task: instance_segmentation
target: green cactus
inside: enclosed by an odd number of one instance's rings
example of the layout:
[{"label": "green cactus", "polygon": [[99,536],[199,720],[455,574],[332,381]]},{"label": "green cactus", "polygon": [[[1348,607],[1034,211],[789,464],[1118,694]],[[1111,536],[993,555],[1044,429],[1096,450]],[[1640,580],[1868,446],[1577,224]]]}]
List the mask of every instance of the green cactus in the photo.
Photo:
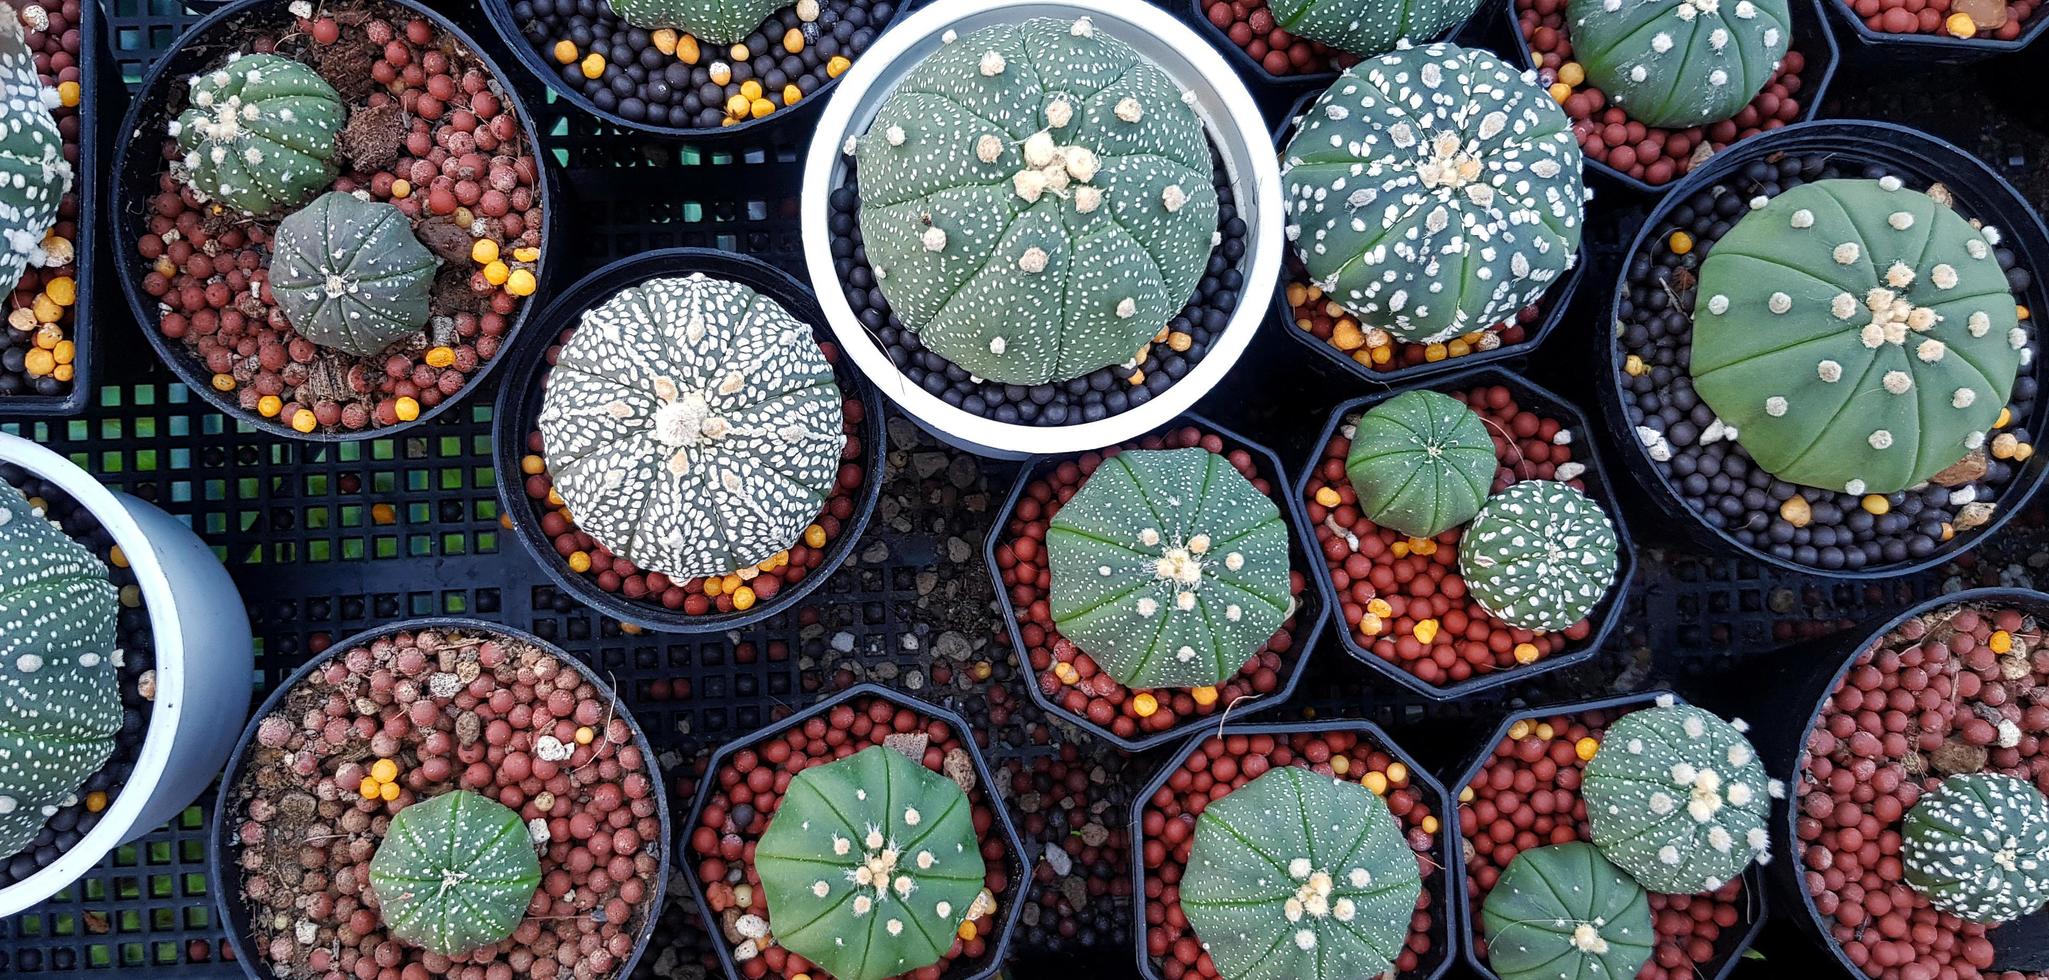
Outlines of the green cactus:
[{"label": "green cactus", "polygon": [[35,53],[29,49],[20,17],[10,8],[0,18],[0,110],[9,124],[0,128],[0,292],[10,292],[17,286],[27,266],[46,264],[43,243],[54,224],[63,198],[71,190],[74,170],[64,156],[62,135],[51,111],[57,100],[56,92],[43,86],[35,66]]},{"label": "green cactus", "polygon": [[1051,581],[1050,612],[1060,633],[1090,655],[1118,682],[1135,687],[1196,687],[1217,684],[1233,675],[1281,626],[1291,608],[1288,530],[1279,508],[1222,457],[1197,447],[1172,450],[1123,452],[1105,460],[1049,523],[1046,536]]},{"label": "green cactus", "polygon": [[1793,23],[1785,0],[1568,0],[1567,16],[1573,56],[1584,66],[1588,80],[1633,119],[1649,126],[1680,128],[1701,126],[1732,118],[1763,90],[1789,48]]},{"label": "green cactus", "polygon": [[394,937],[443,956],[454,956],[499,942],[512,934],[525,914],[542,878],[533,838],[517,813],[496,801],[466,790],[455,790],[405,807],[391,818],[390,829],[372,857],[369,876],[383,920]]},{"label": "green cactus", "polygon": [[1592,845],[1579,842],[1528,849],[1516,855],[1485,899],[1481,913],[1487,945],[1487,964],[1501,980],[1629,980],[1649,961],[1657,938],[1647,892]]},{"label": "green cactus", "polygon": [[2002,774],[1979,773],[1949,776],[1937,789],[1924,795],[1907,814],[1902,829],[1902,857],[1907,883],[1940,909],[1976,923],[1995,925],[2028,916],[2049,903],[2049,799],[2031,782]]},{"label": "green cactus", "polygon": [[418,332],[428,319],[430,294],[440,260],[415,237],[409,220],[395,206],[331,191],[281,221],[274,235],[270,287],[295,331],[315,344],[362,356],[377,354],[391,344]]},{"label": "green cactus", "polygon": [[979,900],[986,872],[972,817],[972,805],[959,785],[888,747],[872,746],[843,760],[803,770],[794,779],[754,852],[754,865],[764,889],[774,941],[843,980],[874,980],[906,974],[937,962],[952,947],[958,927]]},{"label": "green cactus", "polygon": [[1389,970],[1402,952],[1422,886],[1417,860],[1386,803],[1359,783],[1334,779],[1297,766],[1278,766],[1206,806],[1199,817],[1180,894],[1181,909],[1225,980],[1333,980],[1377,976]]},{"label": "green cactus", "polygon": [[988,27],[944,45],[903,78],[865,136],[856,140],[863,240],[881,289],[897,316],[927,347],[981,379],[1024,385],[1071,379],[1109,365],[1127,363],[1186,304],[1207,267],[1219,210],[1204,127],[1174,80],[1127,44],[1097,31],[1090,22],[1036,18]]},{"label": "green cactus", "polygon": [[346,120],[346,110],[335,90],[311,68],[294,60],[267,53],[238,56],[221,67],[189,78],[189,106],[169,127],[183,155],[179,168],[197,195],[250,215],[266,216],[298,207],[328,187],[336,179],[335,141]]},{"label": "green cactus", "polygon": [[650,30],[667,28],[686,32],[701,41],[716,45],[729,45],[743,41],[788,0],[610,0],[611,9],[621,19],[637,27]]},{"label": "green cactus", "polygon": [[1696,391],[1762,468],[1781,479],[1837,492],[1886,494],[1918,485],[1983,445],[2010,395],[2027,343],[2013,294],[1994,254],[1995,230],[1975,228],[1948,206],[1889,177],[1878,180],[1836,179],[1801,185],[1748,212],[1716,245],[1700,269],[1689,366]]},{"label": "green cactus", "polygon": [[1516,483],[1489,499],[1464,532],[1459,545],[1460,573],[1471,595],[1490,615],[1513,626],[1545,632],[1561,630],[1587,617],[1611,587],[1617,574],[1619,544],[1613,525],[1597,503],[1565,483],[1533,480]]},{"label": "green cactus", "polygon": [[1403,341],[1429,344],[1499,323],[1535,300],[1577,261],[1584,193],[1580,151],[1566,114],[1536,82],[1485,51],[1437,44],[1399,51],[1349,68],[1306,112],[1284,153],[1282,175],[1289,216],[1287,234],[1311,279],[1341,307]]},{"label": "green cactus", "polygon": [[1582,790],[1593,838],[1604,854],[1654,893],[1695,894],[1713,891],[1741,873],[1756,859],[1768,859],[1768,822],[1772,799],[1783,794],[1783,787],[1768,776],[1741,728],[1696,707],[1677,704],[1666,696],[1655,707],[1629,712],[1610,725],[1596,755],[1587,763]]},{"label": "green cactus", "polygon": [[1491,486],[1497,465],[1494,444],[1482,418],[1455,398],[1433,391],[1421,389],[1400,394],[1371,408],[1356,420],[1345,472],[1357,493],[1361,511],[1374,523],[1414,537],[1432,537],[1468,522],[1479,512]]},{"label": "green cactus", "polygon": [[123,716],[117,681],[117,594],[102,563],[43,516],[16,487],[0,482],[0,703],[6,710],[0,713],[0,859],[27,848],[57,809],[73,802],[77,789],[110,759]]}]

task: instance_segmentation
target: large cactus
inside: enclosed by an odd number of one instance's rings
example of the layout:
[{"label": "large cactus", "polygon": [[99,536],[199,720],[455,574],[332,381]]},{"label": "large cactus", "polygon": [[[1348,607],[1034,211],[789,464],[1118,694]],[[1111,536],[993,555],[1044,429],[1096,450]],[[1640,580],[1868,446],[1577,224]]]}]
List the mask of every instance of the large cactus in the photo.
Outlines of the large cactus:
[{"label": "large cactus", "polygon": [[1633,119],[1651,126],[1682,128],[1704,125],[1732,118],[1764,89],[1790,46],[1792,26],[1787,0],[1569,0],[1567,13],[1573,54],[1586,70],[1587,79]]},{"label": "large cactus", "polygon": [[270,286],[295,331],[316,344],[357,355],[370,356],[420,329],[428,319],[430,293],[440,260],[414,236],[409,220],[395,206],[330,191],[282,221],[275,232]]},{"label": "large cactus", "polygon": [[743,40],[780,7],[785,4],[785,0],[609,0],[613,13],[634,26],[650,30],[666,28],[687,32],[701,41],[717,45],[729,45]]},{"label": "large cactus", "polygon": [[2028,781],[2000,774],[1983,773],[1951,776],[1934,791],[1923,796],[1906,817],[1902,830],[1902,857],[1908,883],[1939,908],[1973,922],[1997,924],[2028,916],[2049,902],[2049,798]]},{"label": "large cactus", "polygon": [[1346,465],[1347,476],[1357,493],[1361,510],[1374,523],[1415,537],[1432,537],[1472,520],[1485,501],[1498,464],[1491,436],[1479,415],[1452,397],[1425,388],[1400,394],[1363,413],[1356,422]]},{"label": "large cactus", "polygon": [[310,67],[294,60],[267,53],[237,56],[221,67],[189,78],[189,107],[169,126],[183,155],[180,167],[196,194],[250,215],[265,216],[297,207],[328,187],[336,179],[335,141],[347,118],[338,93]]},{"label": "large cactus", "polygon": [[1488,894],[1481,911],[1487,943],[1487,965],[1504,980],[1629,980],[1649,961],[1657,937],[1646,891],[1592,845],[1579,842],[1528,849],[1516,855]]},{"label": "large cactus", "polygon": [[501,941],[518,927],[542,879],[533,839],[517,813],[497,801],[459,789],[405,807],[392,818],[388,832],[372,857],[369,880],[377,895],[382,919],[395,937],[444,956],[454,956]]},{"label": "large cactus", "polygon": [[1782,792],[1778,782],[1769,779],[1751,744],[1737,727],[1700,708],[1663,701],[1658,706],[1627,713],[1609,727],[1595,756],[1587,763],[1582,790],[1594,841],[1602,853],[1655,893],[1692,894],[1714,891],[1768,853],[1768,823],[1772,798]]},{"label": "large cactus", "polygon": [[72,187],[73,168],[64,157],[62,135],[50,110],[58,96],[41,84],[33,52],[28,48],[21,20],[11,8],[0,11],[0,110],[8,124],[0,128],[0,292],[12,292],[29,264],[44,262],[43,243],[55,221],[62,200]]},{"label": "large cactus", "polygon": [[1604,597],[1617,575],[1619,544],[1613,525],[1597,503],[1565,483],[1532,480],[1516,483],[1489,499],[1465,531],[1459,546],[1459,570],[1473,599],[1493,616],[1513,626],[1542,631],[1561,630],[1585,618]]},{"label": "large cactus", "polygon": [[1269,6],[1276,26],[1292,33],[1362,57],[1376,56],[1394,49],[1403,42],[1431,41],[1465,21],[1477,8],[1476,0],[1292,0],[1271,0]]}]

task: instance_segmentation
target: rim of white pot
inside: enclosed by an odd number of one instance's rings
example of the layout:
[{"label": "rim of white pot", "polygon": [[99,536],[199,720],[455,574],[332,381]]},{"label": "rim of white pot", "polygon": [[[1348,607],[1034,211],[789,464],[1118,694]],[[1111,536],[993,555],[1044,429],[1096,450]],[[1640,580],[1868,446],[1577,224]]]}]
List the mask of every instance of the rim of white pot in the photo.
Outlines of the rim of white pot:
[{"label": "rim of white pot", "polygon": [[185,670],[180,619],[169,581],[141,527],[116,496],[89,473],[53,451],[17,436],[0,432],[0,462],[13,463],[54,484],[93,514],[121,549],[142,593],[155,641],[156,691],[145,736],[127,780],[117,789],[97,823],[72,847],[30,876],[0,890],[0,917],[11,916],[46,900],[74,883],[129,837],[139,816],[164,775],[184,700]]},{"label": "rim of white pot", "polygon": [[[806,157],[801,198],[801,232],[808,275],[836,340],[875,387],[914,419],[960,447],[986,455],[1010,456],[1070,453],[1116,444],[1154,429],[1182,414],[1226,376],[1257,332],[1280,274],[1284,224],[1278,162],[1264,118],[1238,74],[1206,40],[1163,8],[1133,0],[937,0],[886,31],[839,81],[839,90],[823,111]],[[1231,177],[1239,215],[1248,225],[1243,290],[1226,326],[1183,378],[1144,404],[1098,421],[1055,426],[1004,423],[954,407],[905,378],[859,321],[846,298],[833,261],[828,197],[846,176],[845,138],[865,131],[899,79],[940,46],[947,31],[965,34],[984,27],[1039,16],[1092,19],[1100,29],[1137,49],[1195,97],[1193,106]]]}]

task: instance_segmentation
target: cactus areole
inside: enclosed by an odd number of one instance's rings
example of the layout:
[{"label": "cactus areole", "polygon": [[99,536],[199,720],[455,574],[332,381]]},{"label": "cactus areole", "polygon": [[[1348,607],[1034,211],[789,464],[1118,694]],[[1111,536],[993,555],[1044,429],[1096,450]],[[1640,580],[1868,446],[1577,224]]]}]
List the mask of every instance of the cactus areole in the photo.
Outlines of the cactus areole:
[{"label": "cactus areole", "polygon": [[1516,483],[1489,499],[1464,532],[1459,545],[1459,568],[1472,597],[1492,616],[1512,626],[1541,631],[1559,631],[1589,616],[1617,578],[1619,543],[1613,526],[1597,502],[1565,483],[1533,480]]},{"label": "cactus areole", "polygon": [[1345,468],[1364,515],[1378,525],[1416,537],[1433,537],[1472,519],[1479,512],[1491,486],[1497,464],[1494,444],[1483,419],[1459,400],[1435,391],[1421,389],[1400,394],[1367,410],[1356,420]]},{"label": "cactus areole", "polygon": [[1395,49],[1402,42],[1429,41],[1453,29],[1471,15],[1477,6],[1477,0],[1274,0],[1269,4],[1275,28],[1363,57],[1376,56]]},{"label": "cactus areole", "polygon": [[1650,126],[1676,128],[1701,126],[1733,118],[1768,85],[1790,47],[1792,24],[1787,0],[1569,0],[1567,11],[1572,54],[1585,67],[1587,79],[1633,119]]},{"label": "cactus areole", "polygon": [[2049,903],[2049,799],[2029,781],[2001,774],[1984,773],[1951,776],[1907,813],[1902,829],[1902,855],[1907,883],[1941,909],[1972,922],[1995,925],[2028,916]]},{"label": "cactus areole", "polygon": [[1636,976],[1651,955],[1657,939],[1646,889],[1609,861],[1594,845],[1579,842],[1526,849],[1515,856],[1488,894],[1481,911],[1487,945],[1487,965],[1503,980],[1625,980]]},{"label": "cactus areole", "polygon": [[1385,802],[1359,783],[1335,779],[1297,766],[1278,766],[1208,805],[1199,817],[1180,895],[1181,908],[1224,980],[1339,980],[1375,976],[1390,970],[1403,949],[1422,885],[1417,859]]},{"label": "cactus areole", "polygon": [[1753,748],[1739,728],[1698,707],[1675,704],[1667,696],[1654,707],[1627,713],[1609,726],[1595,756],[1587,763],[1582,790],[1593,838],[1603,854],[1654,893],[1696,894],[1714,891],[1744,871],[1754,860],[1769,860],[1767,823],[1772,799],[1783,795],[1783,786],[1768,777]]},{"label": "cactus areole", "polygon": [[8,123],[0,129],[0,286],[11,293],[29,265],[47,264],[43,243],[55,223],[62,199],[70,191],[75,172],[64,156],[62,135],[51,111],[58,102],[57,92],[42,85],[20,18],[11,8],[0,19],[0,114]]},{"label": "cactus areole", "polygon": [[904,326],[931,350],[983,380],[1023,385],[1068,380],[1105,366],[1127,363],[1186,304],[1208,266],[1220,210],[1206,133],[1179,85],[1128,44],[1097,31],[1090,20],[1034,18],[954,38],[905,75],[864,136],[852,141],[858,164],[861,232],[879,287]]},{"label": "cactus areole", "polygon": [[388,832],[372,857],[369,879],[379,903],[380,914],[394,937],[444,956],[454,956],[502,941],[519,925],[542,879],[533,839],[517,813],[498,802],[466,790],[456,790],[405,807],[392,817]]},{"label": "cactus areole", "polygon": [[10,857],[32,844],[50,816],[75,801],[76,790],[111,758],[123,716],[116,678],[120,653],[116,647],[117,593],[100,561],[43,516],[17,488],[0,482],[0,708],[0,855]]},{"label": "cactus areole", "polygon": [[958,927],[981,900],[986,870],[973,823],[971,803],[959,785],[890,748],[875,745],[843,760],[807,769],[795,776],[754,851],[754,865],[766,896],[770,928],[777,944],[817,964],[839,980],[881,980],[935,964],[953,945]]},{"label": "cactus areole", "polygon": [[1051,583],[1050,612],[1060,633],[1090,655],[1118,682],[1134,687],[1202,687],[1230,678],[1284,622],[1291,606],[1288,530],[1277,506],[1222,457],[1197,447],[1162,451],[1126,451],[1105,459],[1049,523],[1046,536]]},{"label": "cactus areole", "polygon": [[2014,297],[1994,251],[2000,239],[1994,228],[1977,228],[1941,201],[1889,178],[1817,180],[1759,203],[1719,240],[1700,268],[1689,367],[1697,392],[1760,466],[1781,479],[1835,492],[1887,494],[1919,485],[1981,446],[2008,402],[2027,344]]},{"label": "cactus areole", "polygon": [[169,125],[183,155],[174,169],[202,200],[215,201],[248,215],[265,216],[296,208],[327,188],[336,178],[335,141],[347,118],[338,93],[308,65],[275,54],[234,55],[224,66],[189,77],[188,108]]},{"label": "cactus areole", "polygon": [[1529,73],[1519,72],[1485,51],[1438,44],[1404,50],[1358,64],[1341,75],[1304,115],[1283,156],[1282,179],[1289,215],[1288,236],[1311,279],[1345,310],[1406,342],[1433,343],[1498,324],[1535,300],[1573,265],[1580,242],[1583,199],[1581,152],[1567,116]]},{"label": "cactus areole", "polygon": [[636,27],[648,30],[671,29],[686,32],[702,42],[722,46],[741,42],[780,7],[786,5],[786,0],[610,0],[611,9],[621,19]]},{"label": "cactus areole", "polygon": [[393,205],[361,199],[348,193],[328,192],[282,221],[274,234],[270,287],[293,328],[312,343],[361,356],[369,356],[418,331],[428,320],[431,289],[440,260],[415,237],[409,219]]}]

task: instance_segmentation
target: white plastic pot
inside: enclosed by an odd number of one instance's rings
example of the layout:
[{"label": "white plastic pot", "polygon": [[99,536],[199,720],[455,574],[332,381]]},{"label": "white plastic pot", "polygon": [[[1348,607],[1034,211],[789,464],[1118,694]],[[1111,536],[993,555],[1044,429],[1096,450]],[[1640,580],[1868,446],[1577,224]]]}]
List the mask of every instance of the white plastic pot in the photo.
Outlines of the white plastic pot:
[{"label": "white plastic pot", "polygon": [[236,742],[249,707],[254,658],[250,624],[239,593],[224,567],[202,540],[185,525],[149,503],[108,489],[70,461],[28,440],[0,432],[0,462],[13,463],[54,484],[89,510],[122,550],[143,594],[154,636],[156,689],[145,738],[128,780],[121,785],[95,826],[56,861],[0,892],[0,917],[12,916],[55,895],[92,869],[110,851],[173,819],[211,785]]},{"label": "white plastic pot", "polygon": [[[1277,158],[1262,114],[1236,73],[1206,41],[1164,9],[1140,0],[938,0],[891,27],[839,80],[839,89],[823,112],[806,159],[801,200],[801,231],[809,277],[838,343],[871,382],[920,425],[948,444],[977,454],[1006,458],[1084,451],[1118,443],[1161,426],[1187,410],[1225,376],[1257,332],[1278,282],[1283,250],[1283,213]],[[963,37],[981,28],[1034,17],[1091,18],[1097,29],[1128,44],[1153,61],[1195,98],[1193,105],[1233,180],[1239,216],[1247,223],[1244,291],[1224,330],[1180,381],[1139,407],[1098,421],[1059,426],[1008,424],[963,411],[907,380],[857,319],[842,290],[831,253],[829,194],[846,178],[845,139],[864,133],[901,78],[942,45],[947,31]]]}]

